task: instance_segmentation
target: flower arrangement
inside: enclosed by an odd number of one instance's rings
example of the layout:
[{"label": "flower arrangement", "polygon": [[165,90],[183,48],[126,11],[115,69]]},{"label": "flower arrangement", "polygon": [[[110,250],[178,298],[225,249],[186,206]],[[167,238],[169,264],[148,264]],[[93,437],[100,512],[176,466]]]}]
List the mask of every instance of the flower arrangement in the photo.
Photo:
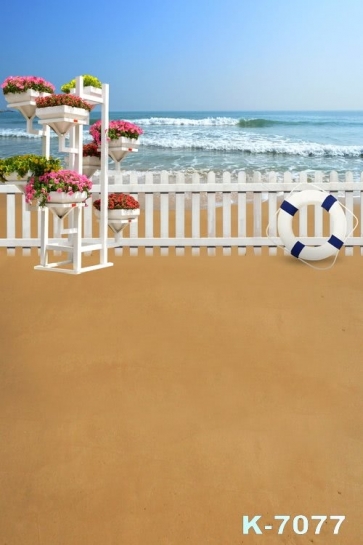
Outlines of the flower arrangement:
[{"label": "flower arrangement", "polygon": [[[134,198],[130,195],[122,193],[111,193],[108,197],[108,210],[134,210],[140,208],[139,202]],[[97,210],[101,210],[101,198],[94,201],[93,205]]]},{"label": "flower arrangement", "polygon": [[[115,140],[121,137],[124,137],[132,139],[138,139],[139,135],[143,134],[143,130],[136,125],[126,121],[120,120],[114,120],[109,122],[109,127],[107,133],[107,138],[110,140]],[[101,121],[97,121],[90,127],[89,131],[97,145],[101,145]]]},{"label": "flower arrangement", "polygon": [[95,142],[91,142],[91,143],[83,145],[83,157],[94,157],[101,158],[101,153],[98,148],[97,144]]},{"label": "flower arrangement", "polygon": [[39,205],[43,207],[50,200],[49,193],[52,192],[67,193],[69,196],[76,192],[87,192],[87,199],[91,195],[92,182],[85,176],[74,171],[68,170],[60,170],[46,173],[40,177],[32,176],[27,183],[25,190],[25,194],[26,202],[30,204],[35,199],[39,199]]},{"label": "flower arrangement", "polygon": [[58,171],[61,167],[61,163],[60,159],[51,157],[48,160],[46,157],[32,154],[28,154],[24,155],[18,155],[10,157],[4,159],[0,159],[0,182],[6,182],[9,175],[16,172],[18,179],[22,179],[30,173],[31,176],[40,176],[52,171]]},{"label": "flower arrangement", "polygon": [[54,85],[48,82],[42,78],[33,76],[10,76],[4,80],[1,86],[3,91],[4,95],[11,93],[23,93],[30,89],[40,92],[53,93],[55,89]]},{"label": "flower arrangement", "polygon": [[[83,78],[83,84],[86,88],[86,86],[90,86],[98,88],[102,88],[102,83],[97,77],[90,75],[87,74],[82,76]],[[64,93],[70,93],[71,89],[74,89],[76,86],[76,81],[77,80],[73,79],[71,81],[61,86],[61,91]]]},{"label": "flower arrangement", "polygon": [[84,109],[91,112],[91,106],[85,101],[78,96],[74,95],[62,94],[54,94],[52,95],[38,98],[35,100],[37,108],[43,108],[63,105],[78,108]]}]

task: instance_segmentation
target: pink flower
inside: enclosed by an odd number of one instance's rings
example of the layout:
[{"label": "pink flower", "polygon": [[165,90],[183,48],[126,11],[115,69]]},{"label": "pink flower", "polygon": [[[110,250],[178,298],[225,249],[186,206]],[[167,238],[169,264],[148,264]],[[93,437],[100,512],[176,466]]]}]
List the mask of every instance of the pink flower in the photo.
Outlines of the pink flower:
[{"label": "pink flower", "polygon": [[9,76],[1,85],[4,94],[13,93],[20,93],[30,89],[41,92],[49,93],[53,93],[55,89],[54,85],[40,77],[28,76]]},{"label": "pink flower", "polygon": [[50,172],[38,177],[34,177],[30,178],[25,190],[26,198],[26,202],[31,202],[34,198],[38,198],[40,206],[44,206],[49,199],[48,199],[50,191],[55,191],[59,193],[65,193],[71,195],[76,192],[86,192],[87,197],[91,194],[92,182],[85,176],[74,171],[66,170],[59,170]]},{"label": "pink flower", "polygon": [[[139,127],[129,122],[121,120],[113,120],[109,122],[109,128],[107,132],[107,140],[114,140],[123,137],[134,139],[138,139],[139,135],[143,134],[143,130]],[[97,121],[91,126],[89,131],[97,145],[101,145],[101,121]]]}]

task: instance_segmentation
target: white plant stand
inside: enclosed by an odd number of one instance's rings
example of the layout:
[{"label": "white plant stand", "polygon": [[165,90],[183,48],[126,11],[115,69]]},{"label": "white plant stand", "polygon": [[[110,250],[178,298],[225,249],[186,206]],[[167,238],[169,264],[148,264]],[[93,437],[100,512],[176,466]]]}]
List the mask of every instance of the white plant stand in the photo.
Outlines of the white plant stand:
[{"label": "white plant stand", "polygon": [[[108,248],[113,248],[119,245],[120,231],[130,222],[122,221],[111,227],[115,236],[113,241],[108,241],[108,207],[102,206],[99,218],[99,240],[94,243],[86,243],[82,239],[83,215],[84,203],[72,203],[66,204],[48,203],[40,209],[41,213],[40,237],[41,241],[40,256],[40,263],[34,269],[71,274],[78,274],[112,266],[114,264],[108,261]],[[79,173],[83,173],[83,125],[89,121],[84,118],[75,119],[71,114],[64,124],[50,115],[43,115],[39,122],[43,127],[42,131],[33,129],[33,120],[36,115],[36,106],[34,93],[30,93],[25,97],[15,97],[16,101],[7,106],[16,109],[23,114],[27,121],[27,133],[42,135],[42,154],[49,159],[50,151],[50,126],[55,131],[59,138],[59,151],[69,154],[68,168]],[[109,84],[103,84],[101,90],[83,86],[83,76],[77,76],[75,93],[93,106],[101,105],[101,129],[103,136],[107,132],[109,125]],[[108,202],[108,165],[109,147],[107,138],[101,138],[100,197],[103,203]],[[50,243],[49,230],[49,211],[55,214],[61,223],[61,227],[57,231],[57,235]],[[94,251],[99,251],[99,261],[94,266],[82,266],[82,255]],[[120,169],[120,162],[128,152],[137,151],[136,146],[123,144],[120,156],[114,157],[116,164],[116,171]],[[67,257],[60,261],[50,262],[49,252],[66,253]],[[68,217],[68,227],[63,229],[63,220]],[[66,146],[65,134],[69,134],[69,147]]]},{"label": "white plant stand", "polygon": [[[99,239],[96,243],[88,244],[82,241],[83,209],[85,203],[61,204],[48,204],[41,211],[41,238],[40,265],[36,266],[36,270],[59,272],[69,274],[78,274],[112,266],[114,263],[108,261],[108,251],[109,245],[107,239],[108,226],[107,207],[101,210],[99,229],[100,234]],[[75,123],[70,129],[70,147],[65,147],[65,134],[60,136],[59,141],[60,151],[69,153],[68,169],[83,173],[83,124]],[[76,78],[76,94],[85,100],[101,105],[101,126],[102,134],[106,133],[109,123],[109,85],[104,83],[98,97],[93,94],[89,96],[84,90],[82,75]],[[66,208],[61,220],[63,226],[63,218],[68,217],[68,229],[61,228],[59,235],[67,235],[67,238],[62,238],[56,242],[49,243],[49,211],[53,212],[59,217],[59,208]],[[101,197],[103,202],[108,202],[108,139],[103,138],[101,144],[101,168],[100,175]],[[99,251],[99,262],[91,266],[82,266],[82,255],[86,252],[91,252],[95,250]],[[67,254],[67,259],[50,263],[49,252],[62,252]],[[47,120],[42,120],[43,125],[47,125]]]}]

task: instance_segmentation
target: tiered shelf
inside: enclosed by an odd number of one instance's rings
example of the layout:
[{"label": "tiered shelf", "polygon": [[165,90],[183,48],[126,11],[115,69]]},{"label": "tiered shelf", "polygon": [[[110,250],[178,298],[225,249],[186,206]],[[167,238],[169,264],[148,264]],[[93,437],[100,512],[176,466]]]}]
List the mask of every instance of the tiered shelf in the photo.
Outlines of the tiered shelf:
[{"label": "tiered shelf", "polygon": [[[99,239],[97,243],[87,244],[82,240],[83,210],[85,202],[78,203],[48,203],[41,209],[41,225],[40,234],[41,238],[40,263],[34,269],[71,274],[78,274],[114,265],[108,261],[108,248],[117,246],[120,232],[130,220],[112,220],[111,228],[115,236],[114,243],[108,241],[107,237],[109,224],[107,207],[102,206],[98,215],[99,227]],[[48,158],[50,153],[50,127],[55,131],[59,139],[59,152],[68,153],[68,168],[79,173],[83,173],[83,126],[89,123],[89,115],[81,111],[79,119],[73,115],[59,115],[49,108],[43,108],[38,122],[44,127],[41,131],[34,131],[33,126],[33,119],[37,116],[35,98],[30,92],[28,97],[18,96],[16,101],[7,106],[19,110],[27,120],[27,132],[34,134],[41,135],[43,139],[42,153]],[[103,84],[101,89],[83,86],[83,77],[79,75],[76,79],[76,86],[73,92],[93,106],[101,106],[101,129],[103,136],[107,132],[109,125],[109,84]],[[129,152],[137,151],[135,143],[124,142],[119,150],[114,152],[110,150],[107,138],[101,138],[100,193],[101,202],[108,203],[108,159],[109,155],[116,163],[116,170],[120,170],[120,163]],[[58,234],[67,236],[50,242],[49,231],[49,212],[56,215],[62,224]],[[99,262],[91,266],[82,266],[82,255],[95,250],[99,251]],[[49,252],[67,253],[66,259],[50,263]],[[67,217],[68,227],[63,229],[63,221]],[[69,146],[66,145],[66,135],[69,135]]]}]

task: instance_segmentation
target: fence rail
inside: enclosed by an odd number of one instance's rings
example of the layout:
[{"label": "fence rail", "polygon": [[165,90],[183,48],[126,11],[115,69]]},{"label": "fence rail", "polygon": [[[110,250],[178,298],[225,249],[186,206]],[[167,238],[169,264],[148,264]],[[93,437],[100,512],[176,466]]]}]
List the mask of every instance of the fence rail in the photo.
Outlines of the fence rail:
[{"label": "fence rail", "polygon": [[[265,175],[255,171],[252,180],[247,182],[245,171],[233,176],[227,171],[218,176],[213,171],[204,176],[195,173],[189,177],[183,173],[110,173],[109,192],[126,192],[136,197],[140,202],[142,212],[138,223],[132,223],[118,235],[116,246],[114,236],[110,229],[110,246],[115,247],[115,255],[122,255],[124,248],[128,248],[131,255],[137,255],[140,248],[144,248],[146,253],[152,255],[155,248],[166,256],[173,247],[177,255],[183,255],[186,248],[191,248],[191,253],[198,256],[201,248],[206,248],[209,255],[213,255],[221,247],[224,255],[230,255],[234,247],[241,256],[245,254],[248,247],[253,248],[255,254],[261,253],[261,247],[267,247],[269,255],[275,255],[281,242],[277,232],[277,215],[281,202],[291,191],[311,188],[312,184],[333,194],[346,208],[348,238],[345,243],[344,253],[352,256],[354,247],[358,247],[363,256],[363,173],[359,181],[354,181],[352,173],[346,172],[343,179],[335,172],[330,173],[327,181],[323,181],[323,174],[318,171],[309,179],[306,173],[301,173],[299,179],[294,181],[290,172],[284,173],[281,180],[277,173],[271,172]],[[24,255],[29,254],[32,248],[40,248],[40,210],[28,212],[22,193],[13,185],[0,183],[0,248],[5,248],[9,255],[14,253],[16,248],[21,248]],[[318,206],[309,206],[300,210],[294,226],[294,232],[304,244],[322,244],[328,238],[331,218]],[[96,243],[99,237],[98,226],[90,205],[84,209],[83,222],[83,240],[88,243]],[[50,243],[59,241],[62,234],[62,222],[54,216]],[[100,188],[94,176],[92,200],[99,198]],[[354,215],[358,218],[359,223],[353,234]]]}]

